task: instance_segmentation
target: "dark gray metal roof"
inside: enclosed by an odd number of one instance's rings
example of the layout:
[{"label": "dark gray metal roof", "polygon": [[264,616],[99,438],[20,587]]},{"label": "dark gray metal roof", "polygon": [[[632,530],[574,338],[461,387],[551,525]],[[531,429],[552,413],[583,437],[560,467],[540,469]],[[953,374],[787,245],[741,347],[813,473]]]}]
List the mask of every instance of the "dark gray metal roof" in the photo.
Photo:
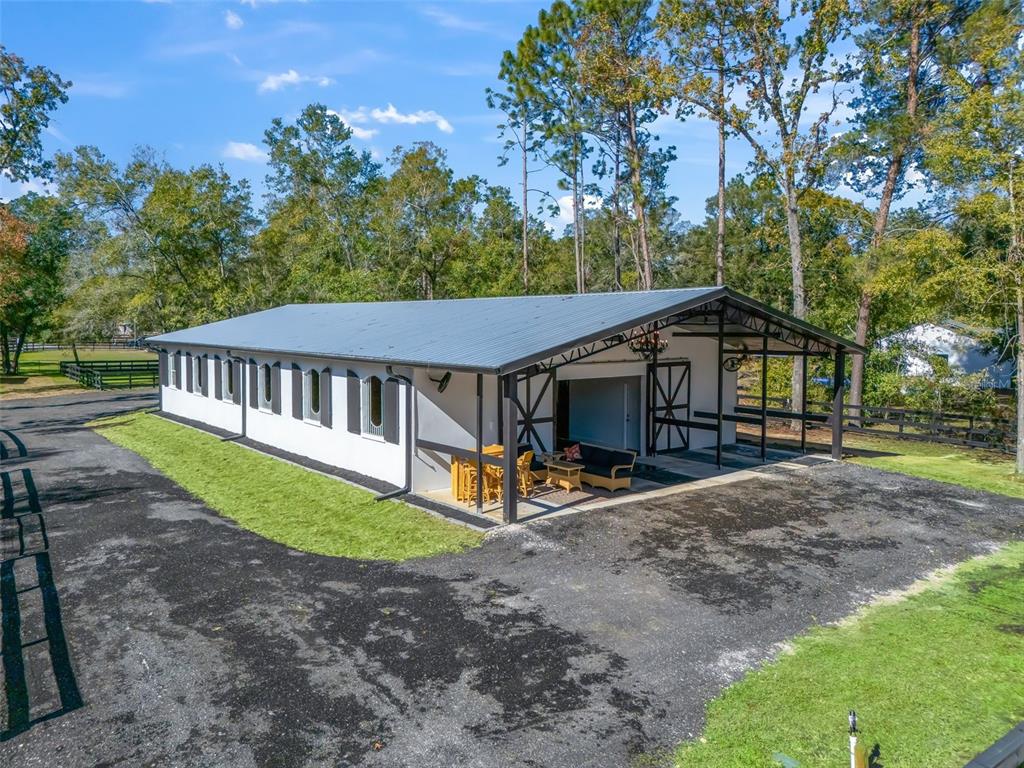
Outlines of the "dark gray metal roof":
[{"label": "dark gray metal roof", "polygon": [[718,299],[736,300],[787,322],[794,321],[816,338],[833,346],[857,352],[857,346],[723,288],[702,287],[651,291],[420,301],[289,305],[152,337],[150,343],[287,354],[494,373],[508,373],[548,358],[557,353]]}]

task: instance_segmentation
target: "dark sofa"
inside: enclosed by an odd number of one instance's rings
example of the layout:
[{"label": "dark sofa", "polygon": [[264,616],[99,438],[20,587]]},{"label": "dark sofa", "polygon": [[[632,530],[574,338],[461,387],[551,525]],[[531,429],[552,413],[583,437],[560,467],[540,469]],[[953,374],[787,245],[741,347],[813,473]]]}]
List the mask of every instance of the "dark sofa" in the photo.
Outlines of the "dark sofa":
[{"label": "dark sofa", "polygon": [[[584,466],[580,476],[582,482],[595,487],[601,487],[611,491],[630,488],[637,453],[631,450],[611,448],[580,442],[581,458],[576,462]],[[562,447],[563,449],[577,441],[568,441]]]}]

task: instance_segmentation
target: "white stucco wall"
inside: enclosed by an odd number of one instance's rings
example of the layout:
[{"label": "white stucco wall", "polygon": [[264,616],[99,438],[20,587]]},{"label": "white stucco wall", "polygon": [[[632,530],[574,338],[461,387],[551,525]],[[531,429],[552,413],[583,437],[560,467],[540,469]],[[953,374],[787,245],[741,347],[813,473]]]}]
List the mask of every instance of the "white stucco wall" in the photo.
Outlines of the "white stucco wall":
[{"label": "white stucco wall", "polygon": [[[385,366],[345,361],[327,361],[310,358],[242,355],[261,364],[281,363],[281,415],[249,405],[248,366],[237,383],[243,396],[241,405],[215,398],[214,354],[227,358],[226,350],[180,348],[183,353],[208,354],[209,396],[186,392],[184,372],[180,391],[172,385],[162,387],[163,407],[167,412],[240,434],[244,407],[246,435],[251,439],[302,456],[401,486],[404,482],[406,429],[405,384],[399,384],[399,443],[388,443],[376,436],[350,433],[347,428],[347,372],[352,369],[361,379],[374,375],[387,379]],[[413,414],[415,434],[423,439],[473,450],[475,446],[476,404],[476,374],[453,372],[445,392],[438,392],[437,380],[444,376],[445,370],[401,369],[396,371],[414,380]],[[717,347],[715,340],[671,338],[661,361],[689,359],[691,366],[690,419],[694,410],[716,411]],[[557,379],[637,377],[640,389],[640,446],[646,446],[646,363],[622,345],[580,362],[557,368]],[[291,364],[296,363],[303,369],[331,367],[332,428],[292,417]],[[413,455],[413,489],[419,491],[450,487],[449,455],[418,448]],[[497,377],[486,374],[483,379],[483,443],[499,442]],[[736,375],[723,371],[723,400],[725,412],[731,412],[735,401]],[[547,388],[534,416],[540,418],[553,417],[555,385]],[[690,430],[690,447],[715,446],[715,432]],[[535,425],[549,451],[556,443],[553,423]],[[723,443],[735,441],[735,425],[724,423]],[[539,375],[530,382],[534,401],[544,381]],[[526,383],[519,383],[519,400],[526,406]],[[668,447],[665,429],[658,448]]]},{"label": "white stucco wall", "polygon": [[[347,428],[347,370],[353,370],[361,379],[377,374],[382,380],[388,377],[384,367],[345,361],[328,361],[298,357],[281,358],[252,355],[244,356],[256,360],[257,364],[281,362],[281,414],[249,406],[248,368],[237,383],[242,389],[242,404],[216,400],[214,393],[213,354],[227,355],[224,350],[182,349],[182,353],[190,351],[195,355],[205,352],[210,355],[207,374],[210,382],[208,397],[186,391],[183,371],[181,391],[169,385],[161,387],[164,411],[236,433],[242,430],[242,408],[245,407],[245,435],[256,441],[333,466],[346,469],[400,486],[404,483],[406,424],[404,382],[398,389],[399,443],[388,443],[378,436],[350,433]],[[296,362],[303,370],[331,368],[331,396],[332,424],[331,428],[292,416],[292,379],[291,366]]]}]

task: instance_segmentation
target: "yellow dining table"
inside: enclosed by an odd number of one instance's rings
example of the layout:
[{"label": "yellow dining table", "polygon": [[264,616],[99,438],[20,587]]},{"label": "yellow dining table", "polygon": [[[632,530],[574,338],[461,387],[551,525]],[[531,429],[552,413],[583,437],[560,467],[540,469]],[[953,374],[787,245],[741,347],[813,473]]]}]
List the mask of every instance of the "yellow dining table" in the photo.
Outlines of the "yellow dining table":
[{"label": "yellow dining table", "polygon": [[[451,462],[451,487],[452,495],[457,501],[468,503],[474,502],[476,498],[465,498],[462,490],[463,486],[462,477],[463,473],[475,468],[475,461],[459,458],[453,456]],[[482,453],[489,456],[502,457],[505,451],[501,444],[492,444],[483,447]],[[500,482],[501,468],[499,467],[497,472],[499,485],[497,490],[499,499],[502,491]],[[488,473],[484,473],[484,483],[491,483]],[[491,489],[490,485],[486,485],[484,496],[489,495],[485,492]]]}]

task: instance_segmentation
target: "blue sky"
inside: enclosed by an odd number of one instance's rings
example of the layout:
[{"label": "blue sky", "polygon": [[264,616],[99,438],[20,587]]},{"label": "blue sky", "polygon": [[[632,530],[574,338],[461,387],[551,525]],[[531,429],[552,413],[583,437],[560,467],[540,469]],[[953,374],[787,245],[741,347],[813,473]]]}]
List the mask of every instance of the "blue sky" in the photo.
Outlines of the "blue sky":
[{"label": "blue sky", "polygon": [[[353,144],[369,149],[383,160],[395,146],[429,139],[446,149],[452,166],[459,175],[479,174],[492,183],[507,185],[518,195],[515,165],[499,167],[498,114],[486,109],[485,88],[495,85],[500,56],[549,3],[250,2],[6,2],[0,11],[0,40],[30,64],[44,64],[74,82],[69,102],[56,113],[44,142],[48,153],[90,143],[121,162],[137,144],[153,146],[175,167],[221,162],[233,176],[251,179],[258,204],[263,187],[262,133],[274,117],[293,119],[306,104],[318,101],[341,114],[357,134]],[[670,169],[669,186],[685,219],[702,220],[705,202],[715,189],[716,139],[712,124],[697,119],[680,124],[668,115],[657,123],[662,142],[676,145],[679,158]],[[742,171],[750,154],[742,144],[731,142],[729,175]],[[558,196],[553,175],[537,181]],[[6,198],[21,191],[5,183],[0,192]]]}]

